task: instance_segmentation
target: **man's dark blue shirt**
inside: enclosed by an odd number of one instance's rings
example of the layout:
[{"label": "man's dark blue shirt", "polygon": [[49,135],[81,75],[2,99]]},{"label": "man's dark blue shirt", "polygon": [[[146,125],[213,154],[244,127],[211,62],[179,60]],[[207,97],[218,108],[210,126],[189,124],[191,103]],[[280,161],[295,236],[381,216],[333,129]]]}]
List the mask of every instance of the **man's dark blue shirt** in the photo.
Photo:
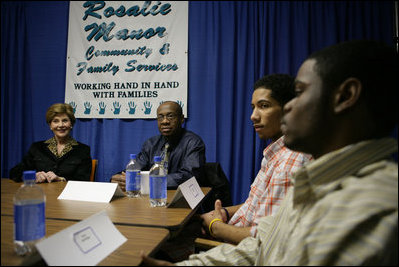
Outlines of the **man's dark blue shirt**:
[{"label": "man's dark blue shirt", "polygon": [[[204,165],[206,161],[205,154],[205,145],[202,139],[194,133],[183,128],[180,134],[180,137],[175,139],[175,142],[168,141],[169,145],[169,156],[167,182],[168,188],[175,188],[182,183],[194,176],[198,179],[201,174],[201,169]],[[141,171],[148,171],[154,163],[154,156],[164,156],[164,147],[168,140],[163,135],[158,135],[153,137],[152,137],[145,141],[140,152],[137,156],[137,161],[141,166]]]}]

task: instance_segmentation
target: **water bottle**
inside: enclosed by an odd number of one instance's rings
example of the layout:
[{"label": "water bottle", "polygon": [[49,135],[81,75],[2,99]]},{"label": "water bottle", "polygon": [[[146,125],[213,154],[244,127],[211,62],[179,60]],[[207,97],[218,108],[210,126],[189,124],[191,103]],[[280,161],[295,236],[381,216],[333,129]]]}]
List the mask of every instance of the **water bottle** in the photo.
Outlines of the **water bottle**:
[{"label": "water bottle", "polygon": [[130,154],[130,160],[126,167],[126,190],[127,196],[132,198],[141,196],[140,190],[141,188],[141,179],[140,170],[141,168],[139,164],[136,160],[136,154]]},{"label": "water bottle", "polygon": [[150,203],[151,207],[155,207],[166,206],[167,194],[167,179],[165,170],[164,166],[161,162],[162,158],[159,156],[154,156],[154,164],[150,170],[149,175],[150,198]]},{"label": "water bottle", "polygon": [[23,171],[23,179],[24,183],[17,191],[13,198],[14,206],[14,250],[19,255],[30,255],[36,252],[35,242],[36,243],[44,237],[46,232],[45,217],[45,205],[46,197],[41,187],[35,183],[36,171]]}]

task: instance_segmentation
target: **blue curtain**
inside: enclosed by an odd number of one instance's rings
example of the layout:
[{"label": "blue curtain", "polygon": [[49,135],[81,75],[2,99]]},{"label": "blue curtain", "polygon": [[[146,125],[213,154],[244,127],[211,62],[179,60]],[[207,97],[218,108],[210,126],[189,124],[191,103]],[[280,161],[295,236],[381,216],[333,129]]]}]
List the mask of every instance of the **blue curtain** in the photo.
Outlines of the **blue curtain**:
[{"label": "blue curtain", "polygon": [[[251,109],[250,105],[254,82],[265,74],[284,73],[295,75],[302,61],[313,51],[337,42],[354,39],[374,39],[393,44],[393,1],[234,1],[194,1],[189,3],[189,39],[188,116],[184,127],[199,134],[206,144],[207,162],[220,162],[230,182],[233,200],[236,205],[246,199],[250,185],[259,169],[263,150],[268,142],[259,140],[253,129],[250,119]],[[20,161],[32,142],[50,138],[52,133],[45,121],[45,112],[51,104],[64,101],[69,1],[23,2],[14,1],[6,2],[2,1],[1,9],[1,176],[7,177],[11,168]],[[130,153],[139,152],[142,143],[149,137],[158,134],[156,120],[98,119],[78,119],[72,133],[73,137],[91,147],[91,155],[98,160],[97,181],[107,181],[116,172],[124,168]]]}]

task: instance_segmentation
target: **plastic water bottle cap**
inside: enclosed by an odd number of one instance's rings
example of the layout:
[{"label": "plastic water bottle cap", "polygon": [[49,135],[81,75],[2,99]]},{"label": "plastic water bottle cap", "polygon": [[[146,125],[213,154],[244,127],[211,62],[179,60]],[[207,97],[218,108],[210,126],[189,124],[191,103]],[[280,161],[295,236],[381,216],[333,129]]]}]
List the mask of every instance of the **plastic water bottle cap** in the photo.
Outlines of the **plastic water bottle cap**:
[{"label": "plastic water bottle cap", "polygon": [[36,171],[32,170],[30,171],[24,171],[23,174],[23,180],[35,180],[36,178]]},{"label": "plastic water bottle cap", "polygon": [[130,154],[130,159],[136,159],[136,154]]},{"label": "plastic water bottle cap", "polygon": [[154,156],[154,162],[161,162],[162,158],[161,156]]}]

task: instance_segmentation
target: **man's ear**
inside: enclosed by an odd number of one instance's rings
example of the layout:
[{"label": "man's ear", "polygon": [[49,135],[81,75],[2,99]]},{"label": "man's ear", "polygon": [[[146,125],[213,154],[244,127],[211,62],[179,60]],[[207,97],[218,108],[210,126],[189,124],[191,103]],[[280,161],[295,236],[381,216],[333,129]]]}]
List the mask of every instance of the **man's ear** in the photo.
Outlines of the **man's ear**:
[{"label": "man's ear", "polygon": [[346,79],[344,82],[343,81],[336,91],[334,98],[334,102],[333,104],[334,108],[334,112],[337,114],[342,112],[354,106],[359,100],[361,93],[362,89],[362,85],[360,81],[356,78],[350,78]]}]

